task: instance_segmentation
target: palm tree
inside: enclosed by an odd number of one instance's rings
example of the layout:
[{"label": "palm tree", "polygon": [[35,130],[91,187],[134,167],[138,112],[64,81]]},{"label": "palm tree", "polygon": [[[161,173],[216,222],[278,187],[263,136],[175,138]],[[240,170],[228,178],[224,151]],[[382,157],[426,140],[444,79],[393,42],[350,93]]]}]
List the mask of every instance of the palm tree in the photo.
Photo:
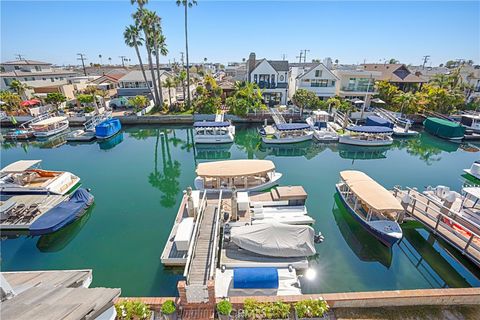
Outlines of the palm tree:
[{"label": "palm tree", "polygon": [[112,58],[110,57],[107,59],[109,60],[109,64],[111,64],[111,62]]},{"label": "palm tree", "polygon": [[130,1],[133,6],[136,2],[137,3],[139,8],[142,9],[144,5],[148,3],[148,0],[130,0]]},{"label": "palm tree", "polygon": [[170,106],[171,108],[172,102],[171,93],[171,89],[176,87],[176,85],[175,81],[171,78],[169,77],[164,81],[164,85],[168,90],[169,100]]},{"label": "palm tree", "polygon": [[102,65],[103,64],[102,59],[102,54],[99,54],[98,56],[100,60],[100,64]]},{"label": "palm tree", "polygon": [[406,109],[407,113],[415,113],[417,108],[418,98],[414,93],[410,92],[402,93],[404,92],[402,92],[394,98],[394,102],[398,103],[401,107],[400,112],[403,117],[404,110]]},{"label": "palm tree", "polygon": [[22,99],[26,98],[26,90],[32,88],[26,84],[21,82],[18,80],[14,80],[10,83],[9,87],[10,89],[19,95]]},{"label": "palm tree", "polygon": [[166,37],[162,34],[161,25],[161,18],[157,16],[154,12],[148,14],[152,16],[149,18],[153,23],[151,27],[152,36],[151,34],[152,46],[153,47],[156,60],[156,68],[157,76],[159,87],[159,98],[162,106],[163,104],[163,95],[161,79],[160,72],[160,61],[159,59],[160,55],[166,56],[168,53],[166,46]]},{"label": "palm tree", "polygon": [[187,85],[188,89],[187,92],[188,96],[187,103],[188,107],[190,107],[190,79],[189,60],[188,39],[188,8],[190,8],[194,5],[198,5],[196,0],[176,0],[177,7],[178,6],[184,5],[184,15],[185,21],[184,19],[185,31],[185,37],[186,57],[187,79]]},{"label": "palm tree", "polygon": [[[151,95],[152,93],[151,87],[147,78],[139,49],[139,45],[140,47],[143,43],[143,40],[140,35],[140,32],[137,26],[133,25],[131,25],[126,27],[124,34],[125,43],[127,46],[135,48],[136,53],[138,58],[142,74],[145,82],[150,92]],[[108,59],[111,60],[111,58]]]}]

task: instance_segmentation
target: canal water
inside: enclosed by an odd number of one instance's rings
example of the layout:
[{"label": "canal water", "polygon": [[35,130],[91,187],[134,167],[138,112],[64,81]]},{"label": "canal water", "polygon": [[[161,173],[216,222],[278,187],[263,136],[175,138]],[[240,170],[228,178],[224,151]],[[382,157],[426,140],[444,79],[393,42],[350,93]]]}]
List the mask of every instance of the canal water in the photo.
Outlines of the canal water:
[{"label": "canal water", "polygon": [[1,267],[2,271],[91,268],[94,272],[93,286],[121,287],[123,296],[176,296],[176,281],[181,279],[183,270],[164,268],[160,262],[160,256],[170,231],[184,189],[193,184],[196,163],[215,160],[254,158],[273,160],[279,172],[283,173],[282,185],[303,185],[309,195],[307,204],[310,215],[316,219],[315,229],[324,233],[325,241],[317,246],[318,255],[310,262],[317,272],[315,279],[303,281],[303,292],[308,293],[480,286],[480,270],[454,249],[415,223],[403,224],[404,239],[390,250],[383,246],[350,217],[334,194],[339,171],[347,169],[362,170],[389,189],[396,185],[423,188],[429,185],[446,185],[458,191],[465,181],[462,170],[480,157],[479,149],[473,145],[457,144],[437,139],[425,133],[414,139],[396,140],[391,147],[370,149],[334,144],[322,144],[311,142],[296,145],[267,147],[261,143],[254,127],[238,128],[234,145],[193,147],[192,130],[187,127],[129,127],[109,141],[77,144],[67,144],[61,139],[27,143],[2,143],[1,166],[20,159],[43,159],[42,168],[70,171],[80,176],[84,187],[90,188],[95,197],[95,204],[82,219],[56,233],[39,237],[20,236],[1,240]]}]

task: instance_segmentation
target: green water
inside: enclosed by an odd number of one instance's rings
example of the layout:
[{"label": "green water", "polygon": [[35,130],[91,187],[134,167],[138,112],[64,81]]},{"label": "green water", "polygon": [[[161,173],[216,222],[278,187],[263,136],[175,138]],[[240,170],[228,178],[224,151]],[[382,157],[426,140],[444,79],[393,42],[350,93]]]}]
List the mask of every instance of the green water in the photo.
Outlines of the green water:
[{"label": "green water", "polygon": [[171,228],[184,189],[193,183],[196,163],[218,159],[256,158],[273,160],[279,172],[284,173],[281,183],[285,185],[303,185],[310,196],[307,203],[309,212],[316,220],[315,229],[325,234],[325,241],[317,246],[318,256],[310,262],[317,270],[316,280],[303,282],[304,293],[451,287],[480,286],[480,270],[445,243],[436,239],[417,224],[403,224],[404,239],[390,250],[383,246],[350,217],[335,197],[335,186],[339,171],[347,169],[361,169],[388,188],[398,185],[422,188],[428,185],[444,184],[459,190],[463,184],[462,169],[469,167],[480,155],[476,146],[455,144],[423,134],[418,138],[407,140],[397,140],[392,147],[368,149],[334,144],[327,145],[310,142],[293,146],[266,147],[260,142],[255,128],[237,128],[236,144],[228,146],[205,146],[194,148],[192,141],[192,131],[186,127],[129,127],[121,134],[106,142],[70,145],[59,139],[49,141],[18,144],[2,144],[1,166],[20,159],[43,159],[42,168],[70,171],[80,176],[84,187],[91,188],[96,203],[82,219],[55,234],[39,237],[20,237],[1,241],[1,270],[27,270],[92,268],[94,272],[93,286],[121,287],[123,296],[157,296],[176,295],[176,281],[181,279],[183,270],[165,269],[160,262],[160,255]]}]

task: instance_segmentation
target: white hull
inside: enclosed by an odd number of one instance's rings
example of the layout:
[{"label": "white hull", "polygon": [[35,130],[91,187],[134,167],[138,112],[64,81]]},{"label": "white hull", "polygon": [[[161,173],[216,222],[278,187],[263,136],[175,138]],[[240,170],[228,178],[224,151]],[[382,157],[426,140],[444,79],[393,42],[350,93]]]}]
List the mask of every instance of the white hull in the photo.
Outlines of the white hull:
[{"label": "white hull", "polygon": [[413,130],[409,130],[409,128],[406,132],[405,129],[397,126],[396,126],[392,129],[394,130],[393,134],[394,136],[405,137],[417,136],[418,134],[418,132]]},{"label": "white hull", "polygon": [[388,139],[376,140],[365,140],[361,139],[353,138],[347,135],[345,135],[339,137],[339,143],[352,145],[363,146],[387,146],[392,144],[393,143],[393,139],[389,137]]},{"label": "white hull", "polygon": [[471,169],[464,169],[463,171],[468,174],[478,179],[480,179],[480,175],[476,174],[471,171]]},{"label": "white hull", "polygon": [[66,122],[57,128],[47,131],[34,131],[33,133],[35,137],[40,138],[45,137],[49,137],[55,135],[64,131],[68,129],[69,127],[69,123],[67,120]]},{"label": "white hull", "polygon": [[327,142],[332,141],[338,141],[339,137],[337,133],[331,131],[323,130],[315,130],[314,133],[314,138],[319,141]]},{"label": "white hull", "polygon": [[195,134],[194,139],[196,144],[219,144],[230,143],[234,142],[234,135],[231,133],[229,133],[225,135],[203,135]]},{"label": "white hull", "polygon": [[310,133],[305,135],[292,137],[284,138],[272,138],[262,137],[262,141],[267,144],[285,144],[302,142],[311,140],[313,136],[313,132]]},{"label": "white hull", "polygon": [[[236,191],[240,192],[253,191],[261,191],[272,187],[276,185],[277,185],[277,181],[282,177],[282,173],[275,172],[269,181],[263,184],[258,185],[246,188],[236,188]],[[195,178],[194,185],[196,190],[204,191],[209,192],[218,192],[222,191],[231,192],[231,188],[223,188],[217,189],[219,188],[211,189],[205,189],[202,183],[203,182],[196,179]]]}]

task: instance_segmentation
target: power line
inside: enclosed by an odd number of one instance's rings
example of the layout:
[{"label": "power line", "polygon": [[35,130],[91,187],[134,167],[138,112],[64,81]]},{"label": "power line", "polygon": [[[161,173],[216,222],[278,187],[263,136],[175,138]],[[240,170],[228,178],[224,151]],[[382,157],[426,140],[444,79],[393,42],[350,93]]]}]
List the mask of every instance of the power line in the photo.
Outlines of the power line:
[{"label": "power line", "polygon": [[76,59],[82,61],[82,65],[85,77],[86,76],[87,76],[85,65],[84,61],[88,59],[86,58],[85,54],[81,53],[77,53],[77,57],[78,56],[80,57]]}]

